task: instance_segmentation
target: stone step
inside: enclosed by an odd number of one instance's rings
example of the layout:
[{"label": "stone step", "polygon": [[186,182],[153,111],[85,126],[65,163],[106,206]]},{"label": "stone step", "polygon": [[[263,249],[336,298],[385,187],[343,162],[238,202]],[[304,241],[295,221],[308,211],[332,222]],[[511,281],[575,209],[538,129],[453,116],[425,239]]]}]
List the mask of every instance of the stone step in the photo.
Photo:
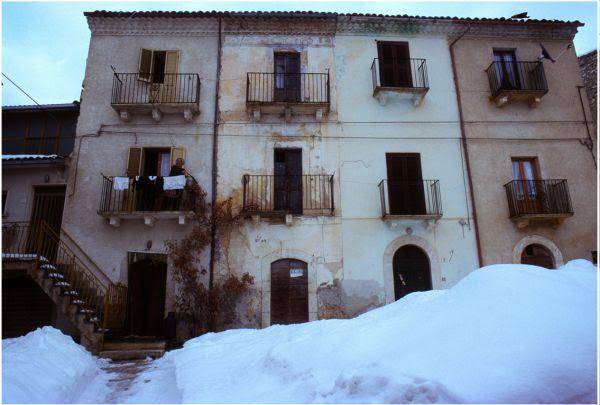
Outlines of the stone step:
[{"label": "stone step", "polygon": [[165,351],[157,349],[149,350],[104,350],[99,353],[99,357],[108,358],[115,361],[124,360],[137,360],[144,359],[148,357],[155,359],[163,356]]},{"label": "stone step", "polygon": [[120,340],[108,341],[105,340],[103,344],[103,351],[128,350],[165,350],[165,341],[159,340],[154,341],[150,340],[142,340],[124,341]]}]

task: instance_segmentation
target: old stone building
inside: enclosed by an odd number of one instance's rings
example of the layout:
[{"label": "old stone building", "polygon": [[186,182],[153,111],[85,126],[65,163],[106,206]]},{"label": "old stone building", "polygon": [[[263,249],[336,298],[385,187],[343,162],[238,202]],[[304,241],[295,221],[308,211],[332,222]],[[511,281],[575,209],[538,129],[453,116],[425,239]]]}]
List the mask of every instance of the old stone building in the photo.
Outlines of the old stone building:
[{"label": "old stone building", "polygon": [[[571,258],[588,257],[595,244],[595,184],[587,174],[593,161],[579,104],[575,87],[580,84],[574,50],[567,51],[555,64],[534,61],[524,69],[510,50],[518,45],[519,57],[535,61],[542,40],[552,52],[559,52],[575,35],[579,23],[306,13],[98,12],[86,13],[91,34],[81,107],[65,205],[63,239],[101,289],[94,314],[97,350],[105,330],[157,339],[164,337],[178,312],[172,262],[167,256],[167,243],[190,234],[196,221],[188,192],[195,181],[207,192],[208,202],[230,202],[243,219],[231,227],[215,228],[216,242],[198,261],[218,283],[229,275],[251,274],[255,283],[239,303],[232,326],[258,327],[339,317],[351,317],[415,291],[448,288],[482,264],[535,260],[537,250],[549,249],[552,261],[538,262],[552,268]],[[529,157],[538,157],[543,177],[569,180],[529,186],[529,177],[517,178],[516,214],[508,208],[512,167],[528,173]],[[186,184],[169,188],[181,172],[182,158],[187,174]],[[519,212],[530,203],[540,212]],[[494,72],[503,75],[496,86]],[[539,86],[529,90],[531,79]]]},{"label": "old stone building", "polygon": [[598,112],[597,107],[597,87],[598,83],[597,62],[598,57],[596,49],[583,55],[578,58],[582,76],[591,110],[592,119],[596,121]]},{"label": "old stone building", "polygon": [[[454,58],[472,180],[483,264],[524,262],[553,268],[576,257],[591,260],[596,247],[596,126],[586,119],[590,114],[572,40],[580,23],[553,22],[544,24],[515,24],[511,25],[472,23],[467,33],[451,45]],[[542,43],[551,58],[540,59]]]}]

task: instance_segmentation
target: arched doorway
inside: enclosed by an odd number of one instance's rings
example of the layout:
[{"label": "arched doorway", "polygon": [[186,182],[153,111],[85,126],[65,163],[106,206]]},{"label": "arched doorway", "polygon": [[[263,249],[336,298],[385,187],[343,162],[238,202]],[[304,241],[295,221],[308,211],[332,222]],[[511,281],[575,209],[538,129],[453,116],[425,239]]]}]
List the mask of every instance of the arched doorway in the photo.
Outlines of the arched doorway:
[{"label": "arched doorway", "polygon": [[429,259],[422,249],[413,245],[406,245],[401,247],[395,252],[393,260],[394,285],[395,299],[397,300],[412,292],[432,290],[432,285]]},{"label": "arched doorway", "polygon": [[308,287],[308,268],[307,263],[299,260],[291,259],[282,259],[271,263],[271,308],[270,310],[271,324],[291,324],[309,322]]},{"label": "arched doorway", "polygon": [[521,263],[524,264],[533,265],[543,267],[550,269],[555,268],[554,259],[552,254],[549,249],[542,245],[538,244],[530,244],[524,248],[521,254]]}]

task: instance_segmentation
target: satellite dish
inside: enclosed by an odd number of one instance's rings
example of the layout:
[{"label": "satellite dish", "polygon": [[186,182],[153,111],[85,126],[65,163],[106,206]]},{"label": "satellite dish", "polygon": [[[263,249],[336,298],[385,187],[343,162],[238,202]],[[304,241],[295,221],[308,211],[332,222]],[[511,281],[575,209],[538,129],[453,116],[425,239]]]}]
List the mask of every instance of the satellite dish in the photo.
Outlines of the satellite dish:
[{"label": "satellite dish", "polygon": [[512,19],[528,19],[529,17],[527,12],[523,12],[518,14],[517,14],[510,17]]},{"label": "satellite dish", "polygon": [[540,43],[540,46],[542,50],[540,55],[538,58],[539,61],[542,61],[543,59],[547,59],[551,61],[553,63],[557,62],[556,61],[551,55],[547,49],[546,49],[542,43]]},{"label": "satellite dish", "polygon": [[538,56],[538,61],[542,61],[543,59],[547,59],[554,63],[559,59],[567,50],[572,48],[572,43],[569,43],[559,54],[556,58],[553,58],[548,50],[540,43],[540,47],[542,48],[542,51],[539,57]]}]

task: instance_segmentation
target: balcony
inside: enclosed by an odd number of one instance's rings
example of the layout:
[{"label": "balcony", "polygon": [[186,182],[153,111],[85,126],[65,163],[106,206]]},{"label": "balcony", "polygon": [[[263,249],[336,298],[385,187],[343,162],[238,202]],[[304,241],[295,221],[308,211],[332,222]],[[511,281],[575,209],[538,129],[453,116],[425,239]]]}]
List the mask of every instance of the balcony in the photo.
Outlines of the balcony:
[{"label": "balcony", "polygon": [[411,220],[416,221],[426,221],[428,228],[433,227],[442,216],[442,209],[441,196],[439,188],[439,180],[390,180],[384,179],[379,184],[380,198],[382,214],[382,219],[389,221],[392,227],[396,227]]},{"label": "balcony", "polygon": [[564,219],[573,215],[573,211],[567,183],[566,179],[553,179],[549,180],[513,180],[504,185],[506,192],[508,201],[510,217],[516,224],[520,228],[526,227],[533,221],[550,221],[554,226],[558,226]]},{"label": "balcony", "polygon": [[330,82],[329,73],[267,73],[247,72],[246,102],[247,108],[251,112],[254,119],[259,120],[262,113],[284,115],[287,121],[293,115],[315,115],[316,120],[320,121],[330,108]]},{"label": "balcony", "polygon": [[491,63],[486,70],[489,81],[491,93],[491,99],[499,108],[509,103],[523,101],[529,103],[530,107],[535,107],[540,104],[542,98],[548,91],[548,87],[542,62],[537,61],[533,62],[515,62],[497,61]]},{"label": "balcony", "polygon": [[156,123],[162,119],[163,114],[183,114],[185,121],[190,122],[199,111],[200,80],[198,74],[192,73],[170,74],[153,75],[149,74],[142,77],[137,73],[114,73],[111,101],[111,105],[117,112],[123,121],[130,121],[132,115],[139,114],[151,114]]},{"label": "balcony", "polygon": [[152,227],[156,220],[177,219],[180,225],[185,225],[186,218],[193,217],[194,195],[187,186],[181,190],[173,190],[163,191],[161,186],[154,181],[130,178],[127,189],[121,190],[116,190],[114,176],[103,176],[98,214],[108,220],[111,226],[119,227],[122,220],[143,219],[145,225]]},{"label": "balcony", "polygon": [[373,97],[377,98],[380,104],[385,105],[390,100],[394,98],[401,99],[408,99],[412,100],[415,107],[420,106],[425,96],[429,89],[426,59],[392,59],[374,58],[371,68],[371,73],[373,85]]},{"label": "balcony", "polygon": [[334,216],[334,207],[333,175],[314,175],[307,174],[298,176],[260,175],[243,175],[243,211],[249,215],[271,217],[285,217],[286,223],[290,223],[292,215]]}]

